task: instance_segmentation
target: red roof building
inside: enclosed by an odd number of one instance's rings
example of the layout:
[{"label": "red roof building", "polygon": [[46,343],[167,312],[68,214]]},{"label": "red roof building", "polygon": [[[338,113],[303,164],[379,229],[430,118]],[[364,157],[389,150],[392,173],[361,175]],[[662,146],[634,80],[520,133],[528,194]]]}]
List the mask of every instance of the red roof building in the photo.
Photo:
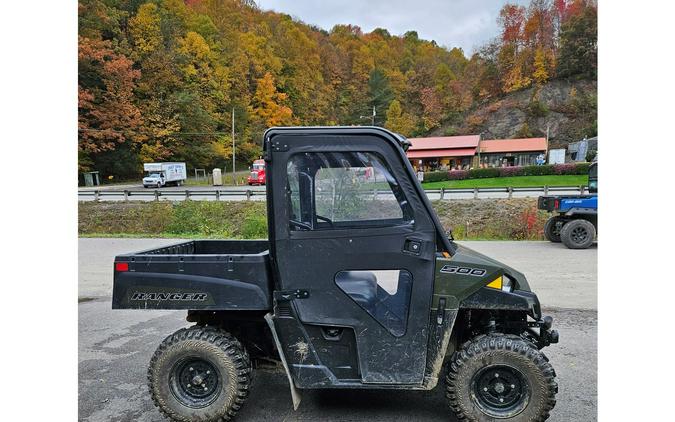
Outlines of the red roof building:
[{"label": "red roof building", "polygon": [[478,153],[480,157],[479,160],[481,167],[495,167],[536,165],[538,160],[544,160],[547,152],[548,146],[546,138],[522,138],[518,139],[482,140],[479,145]]},{"label": "red roof building", "polygon": [[411,145],[406,154],[416,169],[423,168],[425,171],[430,169],[441,168],[453,169],[458,168],[467,168],[471,166],[472,159],[476,155],[478,144],[480,139],[479,135],[467,135],[463,136],[430,137],[426,138],[409,138]]},{"label": "red roof building", "polygon": [[480,140],[480,135],[467,135],[463,136],[432,137],[424,138],[409,138],[411,145],[406,154],[415,168],[426,171],[437,170],[467,169],[478,167],[495,167],[535,165],[543,153],[545,157],[548,147],[546,138],[533,138],[490,140]]}]

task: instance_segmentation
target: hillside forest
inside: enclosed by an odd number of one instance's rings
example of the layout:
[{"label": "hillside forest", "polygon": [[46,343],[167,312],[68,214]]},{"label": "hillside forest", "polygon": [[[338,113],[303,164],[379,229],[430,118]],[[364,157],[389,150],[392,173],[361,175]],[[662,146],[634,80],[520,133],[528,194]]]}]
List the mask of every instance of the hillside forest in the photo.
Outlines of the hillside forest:
[{"label": "hillside forest", "polygon": [[[590,83],[591,88],[577,91],[572,87],[569,116],[584,118],[583,135],[596,135],[597,6],[594,0],[532,0],[527,7],[505,3],[498,16],[500,34],[469,56],[462,50],[420,38],[414,29],[398,36],[381,27],[367,34],[355,25],[337,25],[328,31],[276,12],[261,10],[253,0],[80,0],[78,47],[78,171],[99,170],[102,176],[134,177],[142,172],[142,163],[156,161],[185,161],[189,168],[231,167],[233,109],[237,162],[245,167],[260,154],[262,133],[267,127],[282,125],[369,125],[375,109],[374,123],[410,137],[482,130],[474,111],[498,107],[510,96],[526,93],[528,114],[536,115],[548,111],[539,93],[553,83]],[[518,132],[525,135],[544,135],[539,128],[519,127]],[[561,141],[575,140],[576,133],[558,133]]]}]

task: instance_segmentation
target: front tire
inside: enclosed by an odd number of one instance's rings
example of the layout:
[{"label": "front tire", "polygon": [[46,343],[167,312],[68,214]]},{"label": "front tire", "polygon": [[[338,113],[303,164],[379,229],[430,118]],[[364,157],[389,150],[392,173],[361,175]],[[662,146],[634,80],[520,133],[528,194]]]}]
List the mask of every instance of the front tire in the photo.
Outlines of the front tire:
[{"label": "front tire", "polygon": [[556,402],[555,398],[558,388],[555,379],[556,373],[545,356],[530,343],[515,335],[491,334],[479,336],[466,343],[453,355],[446,379],[446,396],[449,400],[451,408],[459,420],[465,420],[473,422],[485,422],[500,419],[515,421],[539,422],[547,419]]},{"label": "front tire", "polygon": [[548,219],[545,224],[544,229],[544,234],[546,239],[552,242],[557,243],[561,242],[560,233],[564,223],[564,219],[560,217],[556,216]]},{"label": "front tire", "polygon": [[561,239],[565,246],[571,249],[586,249],[592,245],[596,234],[595,226],[589,221],[581,219],[573,220],[565,224],[561,230]]},{"label": "front tire", "polygon": [[148,383],[153,401],[162,413],[173,421],[200,421],[204,422],[229,421],[242,406],[248,394],[251,378],[251,363],[247,352],[238,340],[225,331],[210,327],[193,326],[189,328],[180,330],[166,338],[160,345],[152,357],[148,370]]}]

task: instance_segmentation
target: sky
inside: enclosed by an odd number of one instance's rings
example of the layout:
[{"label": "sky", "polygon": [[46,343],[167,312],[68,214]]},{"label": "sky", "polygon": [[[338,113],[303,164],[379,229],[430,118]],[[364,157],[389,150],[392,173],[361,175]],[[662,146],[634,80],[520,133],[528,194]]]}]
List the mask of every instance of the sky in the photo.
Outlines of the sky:
[{"label": "sky", "polygon": [[353,24],[359,26],[366,33],[380,27],[387,29],[393,35],[401,35],[410,30],[416,31],[421,39],[434,40],[438,44],[448,48],[461,47],[468,56],[499,34],[499,29],[496,21],[501,7],[508,2],[527,6],[530,0],[339,0],[256,0],[262,10],[272,10],[288,14],[301,21],[329,30],[336,24]]}]

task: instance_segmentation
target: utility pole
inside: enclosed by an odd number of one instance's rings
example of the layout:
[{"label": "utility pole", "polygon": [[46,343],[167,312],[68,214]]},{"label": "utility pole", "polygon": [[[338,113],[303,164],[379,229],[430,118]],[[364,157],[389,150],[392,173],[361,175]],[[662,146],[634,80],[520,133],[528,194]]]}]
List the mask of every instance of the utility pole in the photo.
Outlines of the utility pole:
[{"label": "utility pole", "polygon": [[372,126],[375,126],[375,122],[376,112],[375,106],[373,104],[372,119]]},{"label": "utility pole", "polygon": [[480,156],[481,150],[481,145],[480,145],[483,133],[484,132],[480,132],[479,134],[479,138],[477,147],[478,157],[478,168],[481,168],[481,154]]},{"label": "utility pole", "polygon": [[236,185],[236,181],[235,160],[235,127],[234,106],[232,109],[232,150],[233,160],[232,167],[233,181],[234,185]]}]

